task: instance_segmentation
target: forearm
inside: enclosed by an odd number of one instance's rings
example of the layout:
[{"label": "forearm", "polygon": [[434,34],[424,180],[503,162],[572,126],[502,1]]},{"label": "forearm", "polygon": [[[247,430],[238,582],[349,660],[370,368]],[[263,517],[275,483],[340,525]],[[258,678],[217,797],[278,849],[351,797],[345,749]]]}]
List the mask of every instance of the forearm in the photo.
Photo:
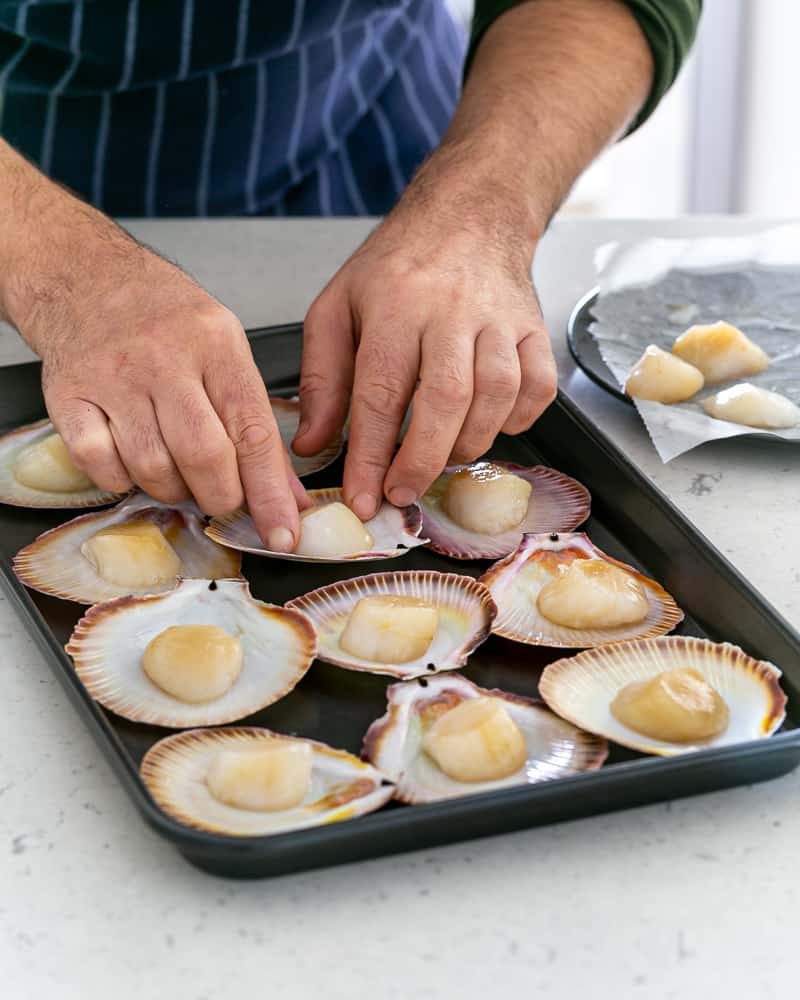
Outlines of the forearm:
[{"label": "forearm", "polygon": [[528,0],[501,16],[486,33],[477,50],[460,105],[439,149],[414,181],[419,193],[446,186],[437,184],[444,171],[453,197],[458,200],[459,176],[467,177],[470,189],[483,183],[492,211],[499,216],[502,229],[514,228],[522,248],[531,250],[579,174],[607,144],[623,133],[647,97],[653,75],[652,53],[635,19],[619,0]]},{"label": "forearm", "polygon": [[89,304],[84,299],[92,294],[92,276],[96,265],[123,250],[125,259],[131,261],[131,249],[138,246],[130,236],[103,214],[51,181],[0,139],[0,317],[14,324],[38,354],[44,345],[39,343],[37,316],[57,299],[60,311],[68,312],[72,300],[69,293],[78,291],[83,299],[82,308]]}]

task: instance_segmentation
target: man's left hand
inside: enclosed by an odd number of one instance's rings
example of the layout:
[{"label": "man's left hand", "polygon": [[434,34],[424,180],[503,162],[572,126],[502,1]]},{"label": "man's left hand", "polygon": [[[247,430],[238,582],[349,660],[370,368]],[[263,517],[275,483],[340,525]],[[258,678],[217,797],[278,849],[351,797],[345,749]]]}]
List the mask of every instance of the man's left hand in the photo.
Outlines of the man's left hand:
[{"label": "man's left hand", "polygon": [[[527,429],[556,396],[557,372],[530,274],[534,242],[524,234],[520,215],[510,209],[514,199],[494,189],[492,183],[437,165],[436,155],[415,179],[396,208],[339,271],[315,301],[306,317],[301,382],[302,421],[293,448],[304,456],[318,451],[341,430],[352,400],[344,489],[346,502],[363,521],[374,515],[383,496],[402,507],[418,499],[449,462],[469,462],[488,451],[499,431],[515,434]],[[410,401],[413,405],[409,428],[395,456],[398,435]]]}]

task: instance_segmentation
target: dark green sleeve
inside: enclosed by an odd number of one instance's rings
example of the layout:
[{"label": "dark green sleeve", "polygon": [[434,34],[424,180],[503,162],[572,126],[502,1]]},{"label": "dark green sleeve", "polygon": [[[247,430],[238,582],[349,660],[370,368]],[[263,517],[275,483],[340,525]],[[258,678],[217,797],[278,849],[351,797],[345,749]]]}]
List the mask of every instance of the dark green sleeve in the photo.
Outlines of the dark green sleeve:
[{"label": "dark green sleeve", "polygon": [[[655,69],[652,89],[645,104],[631,129],[638,127],[647,119],[675,80],[694,39],[701,14],[702,0],[623,0],[641,27],[653,54]],[[476,49],[488,27],[502,14],[525,0],[476,0],[470,43],[465,66],[465,77],[468,72]]]}]

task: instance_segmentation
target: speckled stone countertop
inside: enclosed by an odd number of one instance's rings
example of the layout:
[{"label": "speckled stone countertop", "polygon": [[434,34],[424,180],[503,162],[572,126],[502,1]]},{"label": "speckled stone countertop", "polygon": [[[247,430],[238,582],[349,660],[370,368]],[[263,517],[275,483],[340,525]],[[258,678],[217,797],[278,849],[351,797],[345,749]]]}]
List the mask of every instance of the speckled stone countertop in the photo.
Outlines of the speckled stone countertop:
[{"label": "speckled stone countertop", "polygon": [[[254,996],[337,999],[514,996],[691,998],[713,996],[755,999],[795,995],[800,825],[800,772],[766,784],[438,849],[261,882],[232,883],[196,872],[143,825],[15,614],[0,595],[0,670],[3,712],[0,745],[0,994],[10,1000],[167,998],[199,1000]],[[662,467],[632,409],[605,395],[573,369],[563,341],[569,308],[593,284],[592,249],[610,238],[740,232],[758,227],[753,220],[695,218],[670,222],[562,222],[548,235],[537,264],[537,282],[559,358],[563,387],[787,618],[800,627],[800,507],[800,448],[761,441],[715,443]],[[134,232],[181,263],[252,325],[294,320],[368,229],[367,222],[222,221],[136,224]],[[12,334],[0,335],[0,363],[25,357]]]}]

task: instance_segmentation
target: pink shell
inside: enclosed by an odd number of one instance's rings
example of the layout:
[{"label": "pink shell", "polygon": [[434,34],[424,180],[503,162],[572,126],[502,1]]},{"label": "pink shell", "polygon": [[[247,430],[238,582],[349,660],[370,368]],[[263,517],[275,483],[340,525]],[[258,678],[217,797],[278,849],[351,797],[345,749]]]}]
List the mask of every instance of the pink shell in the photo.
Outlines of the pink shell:
[{"label": "pink shell", "polygon": [[433,550],[456,559],[498,559],[514,551],[520,543],[524,534],[533,532],[572,531],[589,517],[591,503],[590,495],[584,486],[567,475],[545,466],[526,467],[507,462],[494,461],[490,463],[531,483],[532,489],[527,515],[519,526],[498,535],[482,535],[460,527],[443,510],[441,502],[449,477],[469,467],[464,465],[448,466],[419,502],[423,512],[423,530]]},{"label": "pink shell", "polygon": [[[585,533],[526,534],[517,550],[488,569],[479,579],[489,590],[499,610],[493,628],[493,633],[518,642],[557,648],[585,648],[662,635],[677,627],[684,615],[674,600],[657,582],[646,577],[633,567],[613,558],[596,547]],[[557,566],[581,558],[600,559],[629,573],[642,585],[648,598],[649,613],[643,622],[611,628],[574,629],[551,622],[540,613],[537,606],[538,592],[545,583],[529,580],[524,588],[518,584],[519,576],[531,562],[542,566],[545,574],[555,577]]]}]

